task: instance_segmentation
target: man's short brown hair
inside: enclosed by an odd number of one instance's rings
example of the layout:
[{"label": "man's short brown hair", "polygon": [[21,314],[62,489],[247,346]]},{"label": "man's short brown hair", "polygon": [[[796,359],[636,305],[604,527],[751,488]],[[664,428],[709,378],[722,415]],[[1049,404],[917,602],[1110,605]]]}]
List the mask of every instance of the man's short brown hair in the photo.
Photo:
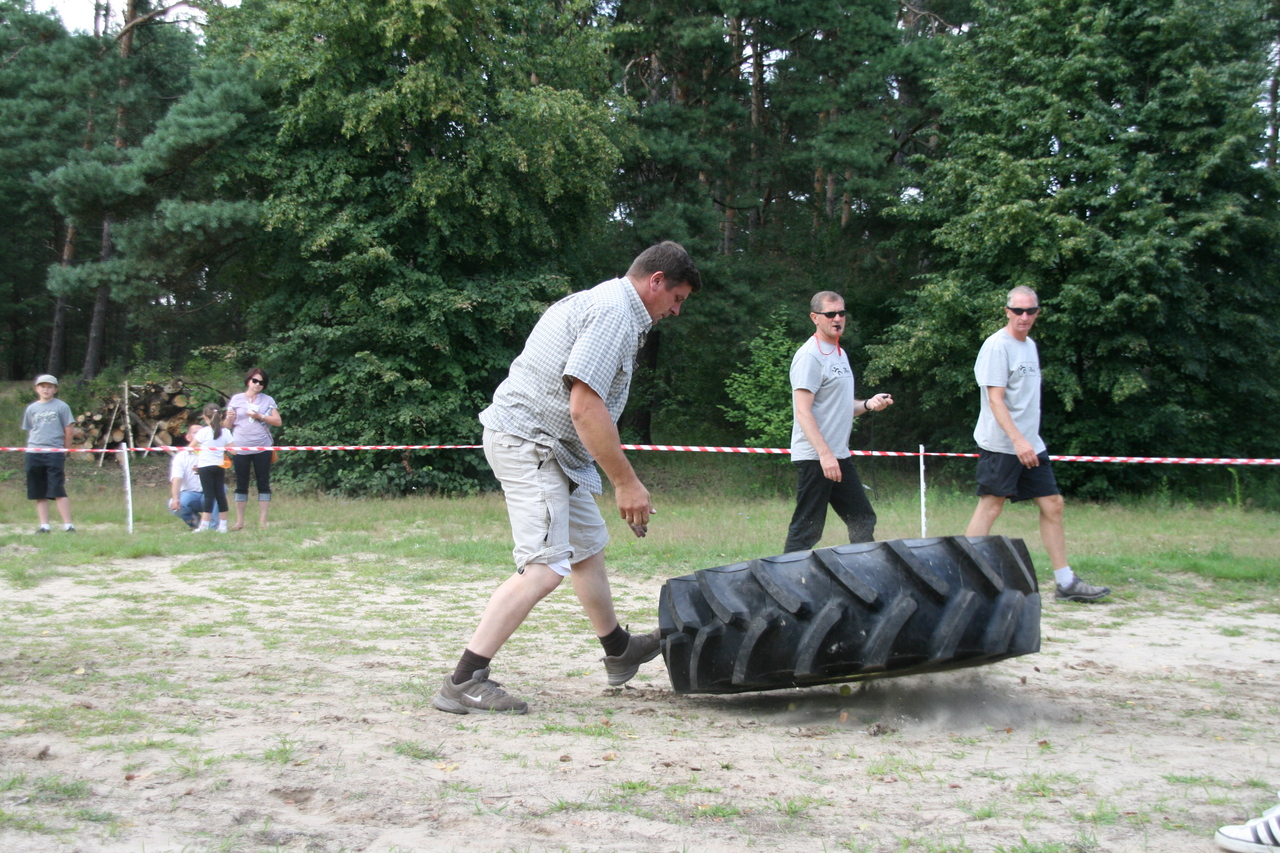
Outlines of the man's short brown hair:
[{"label": "man's short brown hair", "polygon": [[666,277],[666,288],[670,290],[686,282],[695,294],[701,290],[702,284],[699,271],[685,249],[678,243],[671,241],[665,241],[647,249],[635,258],[627,273],[627,277],[644,278],[661,271]]}]

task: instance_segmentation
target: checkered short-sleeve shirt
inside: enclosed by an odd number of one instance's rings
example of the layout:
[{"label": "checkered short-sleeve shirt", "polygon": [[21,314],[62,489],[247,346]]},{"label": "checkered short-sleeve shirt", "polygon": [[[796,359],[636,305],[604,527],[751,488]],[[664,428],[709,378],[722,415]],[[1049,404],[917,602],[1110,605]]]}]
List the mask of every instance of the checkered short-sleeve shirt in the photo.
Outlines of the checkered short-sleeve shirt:
[{"label": "checkered short-sleeve shirt", "polygon": [[600,493],[603,486],[593,460],[579,438],[569,413],[570,388],[574,379],[584,382],[602,398],[615,424],[626,405],[637,353],[653,323],[632,283],[620,277],[568,296],[549,307],[533,329],[521,354],[512,363],[509,375],[495,392],[493,403],[479,415],[485,427],[550,446],[570,479],[594,493]]}]

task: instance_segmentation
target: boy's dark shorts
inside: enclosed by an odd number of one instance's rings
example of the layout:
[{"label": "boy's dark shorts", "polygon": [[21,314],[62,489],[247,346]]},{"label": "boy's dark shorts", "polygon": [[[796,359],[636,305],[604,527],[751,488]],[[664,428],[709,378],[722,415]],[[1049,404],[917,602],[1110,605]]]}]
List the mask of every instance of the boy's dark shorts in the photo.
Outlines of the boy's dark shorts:
[{"label": "boy's dark shorts", "polygon": [[29,500],[57,499],[67,497],[65,489],[65,454],[57,453],[26,453],[27,496]]},{"label": "boy's dark shorts", "polygon": [[1007,454],[980,449],[977,467],[977,496],[993,495],[1008,498],[1015,502],[1060,494],[1047,449],[1039,454],[1040,465],[1031,468],[1025,467],[1014,454]]}]

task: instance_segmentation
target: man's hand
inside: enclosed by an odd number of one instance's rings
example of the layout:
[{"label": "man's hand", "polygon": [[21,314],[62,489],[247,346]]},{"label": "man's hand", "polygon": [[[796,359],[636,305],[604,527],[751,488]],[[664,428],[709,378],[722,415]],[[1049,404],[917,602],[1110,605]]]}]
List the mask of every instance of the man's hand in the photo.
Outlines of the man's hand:
[{"label": "man's hand", "polygon": [[826,478],[835,482],[842,482],[842,473],[840,467],[839,462],[830,451],[818,454],[823,473]]},{"label": "man's hand", "polygon": [[656,512],[652,505],[649,493],[640,481],[637,479],[622,486],[615,485],[615,498],[621,517],[631,528],[637,537],[646,536],[649,517]]},{"label": "man's hand", "polygon": [[991,412],[997,423],[1010,439],[1016,456],[1023,465],[1028,468],[1040,466],[1039,460],[1033,446],[1018,430],[1009,411],[1005,402],[1006,387],[988,385],[986,389]]},{"label": "man's hand", "polygon": [[1018,438],[1013,441],[1014,450],[1020,462],[1027,468],[1038,467],[1040,463],[1037,455],[1032,444],[1024,438]]},{"label": "man's hand", "polygon": [[169,502],[169,508],[174,511],[178,510],[180,504],[178,498],[172,498]]},{"label": "man's hand", "polygon": [[642,484],[621,448],[618,432],[602,399],[584,382],[574,379],[570,392],[570,413],[575,429],[584,445],[614,486],[616,503],[621,517],[631,528],[637,537],[646,536],[649,517],[655,512],[649,492]]},{"label": "man's hand", "polygon": [[894,402],[892,396],[886,393],[877,394],[865,401],[864,406],[867,411],[874,412],[882,411]]}]

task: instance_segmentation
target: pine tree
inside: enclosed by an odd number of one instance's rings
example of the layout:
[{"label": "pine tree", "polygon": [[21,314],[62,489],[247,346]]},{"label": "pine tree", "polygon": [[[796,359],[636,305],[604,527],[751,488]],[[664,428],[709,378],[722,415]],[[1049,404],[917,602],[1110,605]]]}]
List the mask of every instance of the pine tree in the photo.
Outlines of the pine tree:
[{"label": "pine tree", "polygon": [[[875,349],[875,372],[894,372],[929,389],[923,399],[937,411],[939,433],[963,443],[978,404],[970,367],[982,338],[1001,325],[1004,292],[1021,283],[1037,289],[1045,309],[1035,328],[1048,389],[1044,433],[1056,452],[1173,455],[1275,455],[1279,303],[1272,270],[1278,241],[1275,174],[1263,168],[1264,117],[1257,108],[1267,47],[1261,6],[1248,0],[1207,3],[1179,0],[1157,7],[1131,0],[1004,0],[982,4],[978,24],[948,58],[938,84],[948,102],[945,156],[931,164],[919,200],[904,207],[904,215],[931,231],[936,266],[907,303],[888,343]],[[1115,469],[1070,474],[1103,494],[1123,476]]]}]

